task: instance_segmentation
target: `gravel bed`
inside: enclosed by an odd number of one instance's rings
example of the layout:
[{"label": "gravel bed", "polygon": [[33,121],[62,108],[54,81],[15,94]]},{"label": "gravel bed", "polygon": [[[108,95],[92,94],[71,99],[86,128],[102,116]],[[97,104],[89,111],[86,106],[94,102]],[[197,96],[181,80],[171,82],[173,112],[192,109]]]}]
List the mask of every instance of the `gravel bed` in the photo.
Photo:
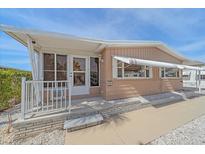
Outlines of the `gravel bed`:
[{"label": "gravel bed", "polygon": [[0,128],[0,145],[3,144],[12,144],[13,140],[12,142],[13,138],[13,133],[12,132],[10,133],[7,132],[7,126],[5,125],[1,127]]},{"label": "gravel bed", "polygon": [[[53,145],[62,145],[64,144],[65,130],[58,130],[58,129],[51,132],[45,132],[33,137],[28,138],[19,140],[17,141],[13,141],[13,138],[14,134],[12,128],[8,134],[8,111],[6,111],[0,113],[0,145],[3,144],[35,144],[39,145],[41,144],[48,145],[46,144]],[[12,116],[12,121],[14,122],[20,115],[19,107],[13,108],[15,109],[10,110],[10,112]]]},{"label": "gravel bed", "polygon": [[12,122],[16,121],[18,118],[19,116],[20,118],[20,104],[17,105],[13,108],[3,111],[5,112],[0,112],[0,128],[3,127],[8,124],[8,114],[10,114],[12,118]]},{"label": "gravel bed", "polygon": [[55,130],[51,132],[45,132],[33,137],[25,138],[27,139],[22,139],[15,141],[13,141],[13,133],[11,129],[11,133],[8,133],[7,130],[7,126],[5,126],[0,128],[0,144],[10,144],[27,145],[34,145],[32,144],[38,145],[42,145],[40,144],[47,145],[63,145],[64,143],[65,134],[65,130]]},{"label": "gravel bed", "polygon": [[169,134],[164,135],[157,139],[151,142],[150,144],[165,145],[163,144],[170,145],[198,145],[205,144],[205,115],[202,116],[178,128],[168,133]]},{"label": "gravel bed", "polygon": [[34,145],[64,145],[65,134],[65,130],[55,130],[51,132],[48,132],[42,133],[34,137],[27,138],[22,140],[19,140],[13,143],[13,144]]}]

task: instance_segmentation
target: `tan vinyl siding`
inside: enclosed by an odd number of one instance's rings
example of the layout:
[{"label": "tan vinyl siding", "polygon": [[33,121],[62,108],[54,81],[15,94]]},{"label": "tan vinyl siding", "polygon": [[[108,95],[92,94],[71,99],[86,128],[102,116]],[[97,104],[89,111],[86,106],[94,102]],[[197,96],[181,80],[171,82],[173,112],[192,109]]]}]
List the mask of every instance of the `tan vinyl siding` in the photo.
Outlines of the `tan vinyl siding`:
[{"label": "tan vinyl siding", "polygon": [[[182,88],[182,85],[181,78],[175,79],[161,79],[159,76],[159,68],[154,67],[152,70],[152,79],[113,79],[112,74],[112,56],[116,55],[120,56],[131,57],[135,57],[135,58],[151,60],[157,61],[161,61],[173,63],[181,63],[181,61],[171,55],[168,54],[155,47],[134,47],[132,48],[106,48],[102,53],[103,64],[102,62],[101,65],[101,92],[103,95],[107,100],[123,98],[136,96],[154,94],[169,91],[177,90]],[[112,85],[108,84],[109,81],[109,84],[111,80],[112,84]]]},{"label": "tan vinyl siding", "polygon": [[100,85],[101,89],[100,92],[101,94],[105,99],[106,95],[106,70],[105,65],[106,67],[105,63],[106,65],[107,61],[105,58],[105,51],[104,49],[101,55],[102,57],[101,56],[100,71]]},{"label": "tan vinyl siding", "polygon": [[96,87],[90,87],[90,96],[100,96],[100,86]]}]

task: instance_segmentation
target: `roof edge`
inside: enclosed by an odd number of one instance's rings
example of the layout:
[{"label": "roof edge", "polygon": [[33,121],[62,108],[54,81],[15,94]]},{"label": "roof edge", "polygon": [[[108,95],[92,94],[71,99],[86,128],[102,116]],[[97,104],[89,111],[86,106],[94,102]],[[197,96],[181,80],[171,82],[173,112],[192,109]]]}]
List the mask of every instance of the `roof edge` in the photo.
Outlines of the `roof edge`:
[{"label": "roof edge", "polygon": [[[92,43],[96,43],[100,45],[104,45],[104,47],[119,46],[123,47],[134,46],[150,45],[151,46],[158,47],[165,52],[171,55],[180,60],[185,61],[189,61],[189,59],[176,52],[172,49],[170,48],[164,43],[160,41],[145,41],[127,40],[107,40],[93,39],[81,37],[78,37],[73,35],[63,34],[65,33],[52,32],[37,30],[25,28],[19,28],[12,26],[0,24],[0,30],[1,30],[7,33],[19,33],[37,35],[41,35],[50,36],[58,38],[71,39],[75,40],[84,41]],[[19,41],[18,39],[17,41]]]}]

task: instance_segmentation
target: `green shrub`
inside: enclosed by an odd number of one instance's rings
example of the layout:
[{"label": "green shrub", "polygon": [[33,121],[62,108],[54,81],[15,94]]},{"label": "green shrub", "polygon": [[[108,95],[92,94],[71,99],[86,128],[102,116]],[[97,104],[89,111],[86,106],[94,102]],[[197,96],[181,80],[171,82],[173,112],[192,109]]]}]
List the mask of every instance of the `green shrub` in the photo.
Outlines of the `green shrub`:
[{"label": "green shrub", "polygon": [[21,78],[24,77],[28,80],[32,79],[31,72],[26,71],[22,71],[13,69],[0,69],[0,110],[6,109],[12,106],[11,105],[10,101],[12,100],[15,100],[16,103],[20,103],[21,97]]}]

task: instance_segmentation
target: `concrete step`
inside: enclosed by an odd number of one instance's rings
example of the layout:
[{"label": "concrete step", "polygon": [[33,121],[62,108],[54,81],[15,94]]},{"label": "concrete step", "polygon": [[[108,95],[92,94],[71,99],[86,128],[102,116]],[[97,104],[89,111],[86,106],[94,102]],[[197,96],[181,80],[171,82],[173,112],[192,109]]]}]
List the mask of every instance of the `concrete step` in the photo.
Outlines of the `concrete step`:
[{"label": "concrete step", "polygon": [[186,93],[186,95],[181,94],[183,95],[175,95],[171,96],[158,99],[151,101],[151,104],[154,105],[166,104],[167,103],[176,102],[186,100],[191,98],[200,96],[200,94],[195,93],[191,92],[190,93]]},{"label": "concrete step", "polygon": [[74,119],[68,120],[67,119],[64,123],[64,129],[68,130],[66,131],[71,131],[78,130],[84,128],[85,128],[96,125],[102,123],[103,119],[103,116],[100,114],[92,114],[94,115],[90,115]]}]

